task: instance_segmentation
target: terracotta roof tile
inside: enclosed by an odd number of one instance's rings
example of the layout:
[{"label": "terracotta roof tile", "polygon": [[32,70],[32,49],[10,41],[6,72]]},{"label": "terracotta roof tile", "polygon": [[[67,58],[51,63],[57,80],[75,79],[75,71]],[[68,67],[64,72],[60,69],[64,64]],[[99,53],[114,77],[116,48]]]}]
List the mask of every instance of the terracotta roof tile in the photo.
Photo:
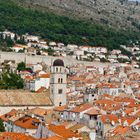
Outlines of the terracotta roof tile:
[{"label": "terracotta roof tile", "polygon": [[38,93],[43,93],[41,92],[45,91],[46,88],[45,87],[41,87],[35,92]]},{"label": "terracotta roof tile", "polygon": [[38,77],[43,78],[50,78],[50,74],[42,74]]},{"label": "terracotta roof tile", "polygon": [[99,115],[100,113],[100,111],[94,108],[92,108],[92,109],[86,112],[85,114],[90,115]]},{"label": "terracotta roof tile", "polygon": [[69,138],[76,137],[80,137],[80,135],[75,133],[69,129],[66,129],[65,126],[61,125],[55,126],[57,125],[50,125],[49,124],[48,129],[53,132],[59,136],[60,136],[67,139]]},{"label": "terracotta roof tile", "polygon": [[26,136],[26,135],[21,133],[7,132],[2,132],[4,133],[0,133],[0,140],[36,140],[36,139],[30,136]]},{"label": "terracotta roof tile", "polygon": [[82,104],[84,105],[77,106],[70,111],[72,112],[79,113],[89,109],[93,107],[93,105],[86,103],[88,104]]},{"label": "terracotta roof tile", "polygon": [[63,112],[67,107],[67,105],[63,105],[65,106],[59,106],[54,108],[54,111]]},{"label": "terracotta roof tile", "polygon": [[124,127],[119,125],[120,126],[117,126],[113,132],[113,134],[117,135],[121,135],[127,133],[125,132],[129,132],[127,131],[131,128],[127,126],[128,127]]},{"label": "terracotta roof tile", "polygon": [[15,114],[16,116],[17,110],[14,109],[9,112],[1,116],[0,117],[3,121],[8,121],[10,117],[14,116]]},{"label": "terracotta roof tile", "polygon": [[[65,140],[67,139],[57,136],[53,136],[47,139],[45,140]],[[39,140],[43,140],[45,139],[41,139]]]},{"label": "terracotta roof tile", "polygon": [[37,129],[38,127],[38,125],[40,122],[38,119],[27,116],[25,116],[21,118],[14,122],[14,125],[18,126],[22,128],[29,129]]}]

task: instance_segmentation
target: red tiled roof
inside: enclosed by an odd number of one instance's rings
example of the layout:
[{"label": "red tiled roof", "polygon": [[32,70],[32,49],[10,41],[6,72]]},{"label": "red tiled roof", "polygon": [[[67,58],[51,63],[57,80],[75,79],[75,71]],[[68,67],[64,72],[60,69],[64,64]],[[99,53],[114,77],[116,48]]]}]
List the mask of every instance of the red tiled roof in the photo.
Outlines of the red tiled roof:
[{"label": "red tiled roof", "polygon": [[99,115],[100,113],[100,111],[94,108],[92,108],[92,109],[86,112],[85,114],[90,115]]},{"label": "red tiled roof", "polygon": [[0,117],[3,121],[8,121],[10,117],[14,116],[15,114],[16,116],[17,110],[14,109],[9,112],[1,116]]},{"label": "red tiled roof", "polygon": [[[115,115],[111,114],[109,115],[103,115],[99,116],[99,117],[103,123],[110,123],[113,121],[116,123],[118,122],[118,117]],[[109,122],[108,121],[109,119]]]},{"label": "red tiled roof", "polygon": [[89,109],[92,107],[93,107],[93,105],[86,103],[88,104],[82,104],[84,105],[76,106],[73,110],[72,108],[71,112],[79,113]]},{"label": "red tiled roof", "polygon": [[127,133],[125,132],[129,132],[127,131],[131,128],[127,126],[128,127],[124,127],[119,125],[120,126],[117,126],[113,132],[113,134],[117,135],[121,135]]},{"label": "red tiled roof", "polygon": [[41,93],[47,88],[44,87],[39,88],[36,92],[37,93]]},{"label": "red tiled roof", "polygon": [[36,140],[36,139],[30,136],[26,136],[26,135],[21,133],[7,132],[2,132],[4,133],[0,133],[0,140]]},{"label": "red tiled roof", "polygon": [[50,78],[50,74],[42,74],[41,73],[40,78]]},{"label": "red tiled roof", "polygon": [[122,117],[120,118],[121,120],[122,125],[125,121],[127,121],[129,126],[130,125],[136,120],[136,117]]},{"label": "red tiled roof", "polygon": [[54,111],[63,112],[67,107],[67,105],[63,105],[65,106],[59,106],[54,108]]},{"label": "red tiled roof", "polygon": [[18,126],[22,128],[29,129],[37,129],[38,127],[38,126],[34,124],[39,124],[40,122],[38,119],[27,116],[25,116],[21,118],[14,122],[14,125]]},{"label": "red tiled roof", "polygon": [[70,130],[65,128],[65,126],[61,125],[58,126],[54,125],[49,125],[48,127],[50,131],[54,132],[55,134],[64,138],[68,138],[66,139],[70,138],[75,137],[81,137],[79,135]]},{"label": "red tiled roof", "polygon": [[[65,140],[67,139],[57,136],[53,136],[47,139],[46,140]],[[41,140],[45,140],[46,139],[39,139]]]}]

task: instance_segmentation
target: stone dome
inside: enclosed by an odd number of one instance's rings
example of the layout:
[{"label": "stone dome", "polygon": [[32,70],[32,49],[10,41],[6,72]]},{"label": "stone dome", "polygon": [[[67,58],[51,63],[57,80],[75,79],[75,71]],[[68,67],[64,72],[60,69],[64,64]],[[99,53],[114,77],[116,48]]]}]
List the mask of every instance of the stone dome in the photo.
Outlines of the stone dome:
[{"label": "stone dome", "polygon": [[59,59],[57,59],[53,62],[53,66],[63,66],[64,68],[64,64],[63,60]]}]

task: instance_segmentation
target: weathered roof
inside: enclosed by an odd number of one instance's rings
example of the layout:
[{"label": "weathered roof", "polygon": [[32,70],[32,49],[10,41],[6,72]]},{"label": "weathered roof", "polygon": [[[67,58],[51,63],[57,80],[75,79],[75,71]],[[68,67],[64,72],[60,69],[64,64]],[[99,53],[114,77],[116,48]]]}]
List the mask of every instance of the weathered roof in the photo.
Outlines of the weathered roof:
[{"label": "weathered roof", "polygon": [[25,117],[20,118],[14,122],[14,126],[15,125],[22,128],[27,129],[36,129],[39,127],[35,124],[37,123],[38,125],[40,122],[38,119],[27,116],[23,116]]},{"label": "weathered roof", "polygon": [[45,92],[46,93],[39,93],[41,94],[34,93],[24,90],[0,90],[0,106],[37,106],[52,105],[52,103],[49,97],[49,93]]}]

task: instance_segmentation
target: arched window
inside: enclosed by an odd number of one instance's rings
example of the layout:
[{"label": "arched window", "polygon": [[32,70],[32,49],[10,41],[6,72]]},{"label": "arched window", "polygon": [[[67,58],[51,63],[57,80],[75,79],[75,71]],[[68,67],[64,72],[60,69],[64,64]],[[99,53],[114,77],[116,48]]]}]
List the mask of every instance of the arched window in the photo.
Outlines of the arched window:
[{"label": "arched window", "polygon": [[61,81],[61,78],[58,78],[58,83],[62,82]]},{"label": "arched window", "polygon": [[61,78],[61,83],[63,83],[63,78]]},{"label": "arched window", "polygon": [[58,72],[58,68],[56,68],[56,72]]}]

